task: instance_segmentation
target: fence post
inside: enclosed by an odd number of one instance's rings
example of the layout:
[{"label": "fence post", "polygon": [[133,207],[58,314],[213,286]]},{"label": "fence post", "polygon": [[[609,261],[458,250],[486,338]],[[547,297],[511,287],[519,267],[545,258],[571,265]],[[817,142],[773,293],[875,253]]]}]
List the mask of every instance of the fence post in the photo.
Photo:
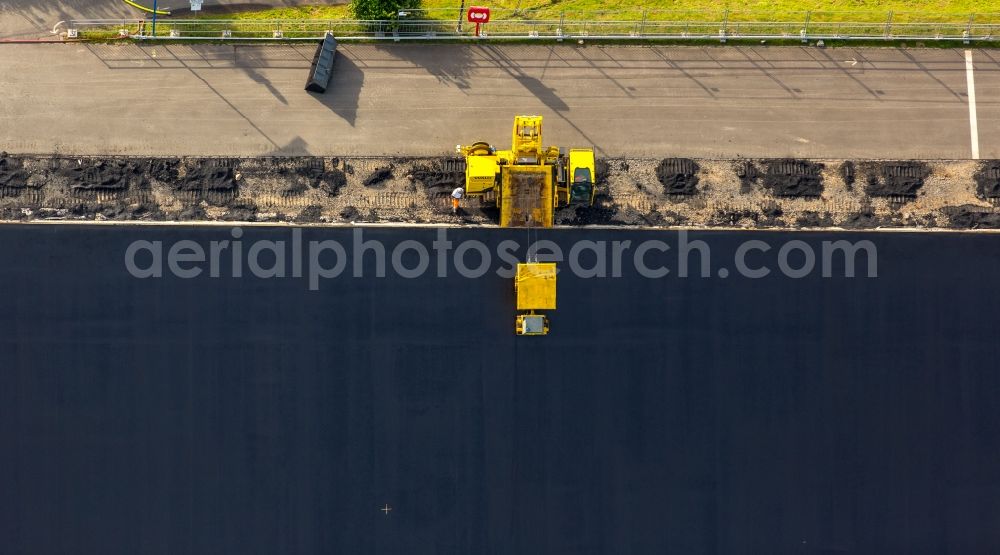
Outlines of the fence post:
[{"label": "fence post", "polygon": [[646,23],[648,11],[648,9],[644,9],[642,14],[642,18],[640,27],[638,35],[641,36],[639,37],[644,36],[644,31]]},{"label": "fence post", "polygon": [[969,15],[969,20],[966,32],[965,31],[964,42],[965,44],[969,44],[972,33],[973,23],[974,25],[975,12]]},{"label": "fence post", "polygon": [[560,11],[560,25],[558,30],[558,34],[561,40],[565,33],[565,11]]},{"label": "fence post", "polygon": [[811,16],[811,11],[807,11],[806,14],[804,26],[802,34],[802,43],[808,43],[809,37],[808,39],[809,33],[809,27]]},{"label": "fence post", "polygon": [[725,44],[728,31],[728,24],[729,10],[727,7],[724,12],[723,23],[723,27],[720,31],[720,36],[721,34],[720,41]]},{"label": "fence post", "polygon": [[887,17],[885,25],[884,35],[884,39],[889,40],[891,36],[891,29],[893,16],[893,12],[889,10]]}]

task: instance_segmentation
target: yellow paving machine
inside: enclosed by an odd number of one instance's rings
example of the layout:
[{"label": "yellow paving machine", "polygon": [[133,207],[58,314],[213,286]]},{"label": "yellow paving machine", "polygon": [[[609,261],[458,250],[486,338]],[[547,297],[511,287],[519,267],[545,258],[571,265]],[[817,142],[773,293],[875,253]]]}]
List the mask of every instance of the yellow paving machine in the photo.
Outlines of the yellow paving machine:
[{"label": "yellow paving machine", "polygon": [[595,162],[593,149],[571,149],[566,151],[557,147],[542,145],[542,116],[516,116],[514,121],[511,150],[497,150],[487,142],[476,142],[469,146],[459,146],[458,150],[466,159],[465,196],[472,198],[480,198],[485,202],[495,202],[500,209],[500,227],[552,227],[555,209],[573,204],[592,205],[595,197]]},{"label": "yellow paving machine", "polygon": [[[496,204],[500,208],[500,227],[552,227],[555,209],[571,205],[593,205],[595,197],[595,161],[593,149],[576,148],[567,150],[542,144],[542,116],[515,116],[510,150],[498,150],[484,141],[456,148],[465,157],[465,196]],[[515,322],[515,332],[519,335],[546,335],[549,331],[548,317],[535,311],[556,309],[556,264],[530,262],[518,264],[515,280],[518,313]]]}]

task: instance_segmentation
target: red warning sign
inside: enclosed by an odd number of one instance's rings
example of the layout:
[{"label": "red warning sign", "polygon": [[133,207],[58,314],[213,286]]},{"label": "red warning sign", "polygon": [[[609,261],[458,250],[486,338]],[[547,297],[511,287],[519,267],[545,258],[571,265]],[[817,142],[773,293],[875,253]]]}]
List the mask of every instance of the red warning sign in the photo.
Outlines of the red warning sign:
[{"label": "red warning sign", "polygon": [[479,6],[469,6],[467,13],[467,18],[469,22],[479,24],[488,23],[490,20],[490,8]]}]

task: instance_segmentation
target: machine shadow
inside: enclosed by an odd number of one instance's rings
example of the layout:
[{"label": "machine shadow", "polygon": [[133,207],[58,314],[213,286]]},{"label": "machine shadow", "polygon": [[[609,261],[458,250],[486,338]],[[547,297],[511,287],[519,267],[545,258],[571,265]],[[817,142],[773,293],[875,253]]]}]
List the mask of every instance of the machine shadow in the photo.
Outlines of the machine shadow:
[{"label": "machine shadow", "polygon": [[542,79],[529,74],[531,63],[526,64],[507,52],[508,48],[494,45],[478,45],[465,48],[450,48],[446,45],[429,45],[418,48],[404,46],[380,45],[376,47],[381,53],[407,62],[427,72],[443,84],[454,86],[461,90],[471,89],[472,72],[478,68],[489,70],[499,69],[514,79],[548,108],[555,112],[564,112],[570,108]]},{"label": "machine shadow", "polygon": [[[305,93],[312,96],[321,104],[348,122],[351,126],[355,127],[361,91],[364,85],[364,72],[351,57],[350,58],[339,51],[333,64],[333,69],[329,84],[325,93]],[[305,74],[302,81],[305,82]]]},{"label": "machine shadow", "polygon": [[388,45],[375,45],[375,50],[381,58],[394,58],[408,63],[427,72],[443,84],[457,87],[461,90],[469,89],[471,72],[475,65],[474,48],[454,48],[447,45],[421,45],[420,47]]}]

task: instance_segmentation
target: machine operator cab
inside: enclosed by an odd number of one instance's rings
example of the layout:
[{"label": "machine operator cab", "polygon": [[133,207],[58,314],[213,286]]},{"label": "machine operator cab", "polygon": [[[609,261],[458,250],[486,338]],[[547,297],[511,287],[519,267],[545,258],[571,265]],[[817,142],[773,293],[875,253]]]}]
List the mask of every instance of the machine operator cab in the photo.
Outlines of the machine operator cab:
[{"label": "machine operator cab", "polygon": [[587,149],[571,149],[569,155],[570,190],[569,204],[593,204],[596,192],[595,181],[595,162],[593,150]]}]

